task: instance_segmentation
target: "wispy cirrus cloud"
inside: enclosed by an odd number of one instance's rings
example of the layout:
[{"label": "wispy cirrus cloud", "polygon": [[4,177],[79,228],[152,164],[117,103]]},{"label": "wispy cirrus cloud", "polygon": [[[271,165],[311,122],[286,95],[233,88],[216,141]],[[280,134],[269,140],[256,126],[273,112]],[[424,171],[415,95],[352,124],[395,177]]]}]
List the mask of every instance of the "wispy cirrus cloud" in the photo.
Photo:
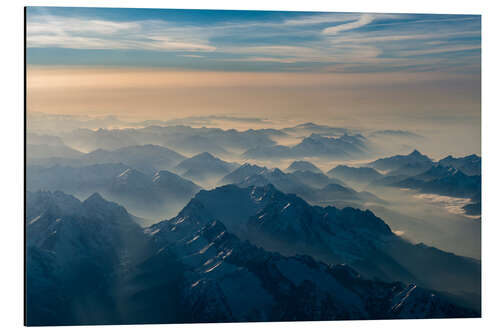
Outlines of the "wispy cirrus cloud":
[{"label": "wispy cirrus cloud", "polygon": [[375,17],[373,14],[364,14],[359,17],[359,19],[353,22],[338,25],[331,27],[325,28],[322,32],[323,34],[330,35],[335,35],[343,31],[347,31],[359,28],[367,25],[374,21]]},{"label": "wispy cirrus cloud", "polygon": [[[416,70],[429,71],[438,68],[452,69],[445,63],[454,64],[453,70],[477,68],[481,58],[472,52],[481,48],[481,21],[479,16],[387,14],[327,13],[298,13],[272,12],[262,15],[248,12],[251,18],[221,12],[213,18],[201,11],[194,11],[197,19],[175,14],[175,9],[168,17],[142,15],[134,16],[134,10],[124,10],[130,12],[130,16],[105,16],[106,9],[95,10],[93,17],[80,16],[77,9],[68,15],[63,15],[49,8],[29,14],[27,24],[27,45],[29,49],[40,49],[36,52],[28,52],[28,61],[36,64],[53,63],[60,59],[65,62],[77,64],[112,64],[136,66],[162,66],[178,68],[215,70],[320,71],[325,68],[358,71],[375,71]],[[71,49],[74,58],[58,57],[58,49]],[[87,52],[78,58],[78,50],[99,50],[102,52]],[[462,51],[473,51],[466,55]]]},{"label": "wispy cirrus cloud", "polygon": [[453,32],[445,31],[438,33],[415,33],[403,31],[403,33],[399,32],[395,32],[389,33],[385,32],[381,33],[365,34],[350,34],[346,36],[338,36],[334,39],[329,40],[338,43],[356,43],[361,44],[387,42],[398,42],[414,40],[420,40],[435,44],[438,43],[450,43],[450,39],[457,37],[471,37],[480,35],[480,31],[467,31]]},{"label": "wispy cirrus cloud", "polygon": [[289,64],[306,61],[305,59],[301,58],[290,58],[282,57],[284,58],[274,57],[243,57],[245,58],[229,59],[229,61],[233,61],[254,62],[264,62]]},{"label": "wispy cirrus cloud", "polygon": [[400,57],[401,56],[414,56],[423,55],[436,54],[454,52],[470,51],[475,50],[480,50],[480,45],[461,45],[463,46],[449,47],[443,47],[424,50],[419,50],[403,51],[399,52]]},{"label": "wispy cirrus cloud", "polygon": [[343,14],[341,15],[332,13],[334,14],[322,14],[308,15],[298,18],[285,20],[283,23],[275,23],[275,25],[279,24],[289,26],[301,26],[314,25],[328,23],[343,22],[347,22],[351,20],[356,20],[359,15],[357,14]]},{"label": "wispy cirrus cloud", "polygon": [[106,20],[89,20],[82,18],[67,18],[48,16],[34,17],[27,26],[27,46],[32,48],[53,47],[60,48],[106,50],[114,49],[159,50],[193,51],[206,52],[215,51],[216,47],[200,37],[181,33],[165,22],[157,21],[141,21],[117,22]]},{"label": "wispy cirrus cloud", "polygon": [[137,31],[140,27],[140,22],[117,22],[106,20],[89,19],[85,20],[80,18],[67,18],[49,15],[45,16],[39,16],[32,19],[27,26],[29,35],[44,35],[48,34],[53,35],[59,35],[73,33],[91,33],[103,35],[107,35],[119,32],[126,32]]}]

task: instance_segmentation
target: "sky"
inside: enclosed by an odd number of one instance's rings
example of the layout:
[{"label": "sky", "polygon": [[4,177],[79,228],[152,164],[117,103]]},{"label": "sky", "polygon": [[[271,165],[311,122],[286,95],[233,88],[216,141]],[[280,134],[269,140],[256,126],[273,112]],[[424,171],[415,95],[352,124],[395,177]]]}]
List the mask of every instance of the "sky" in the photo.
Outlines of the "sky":
[{"label": "sky", "polygon": [[29,7],[27,11],[27,29],[28,63],[42,65],[66,65],[164,67],[189,70],[234,71],[356,72],[441,71],[473,73],[479,71],[481,42],[481,16],[459,15],[426,15],[351,13],[330,13],[186,10]]},{"label": "sky", "polygon": [[181,117],[220,114],[305,120],[334,124],[345,122],[362,126],[408,127],[453,126],[480,138],[481,78],[481,17],[476,15],[451,15],[245,11],[30,7],[27,11],[27,62],[28,112],[38,112],[63,114],[112,115],[123,117],[164,120]]}]

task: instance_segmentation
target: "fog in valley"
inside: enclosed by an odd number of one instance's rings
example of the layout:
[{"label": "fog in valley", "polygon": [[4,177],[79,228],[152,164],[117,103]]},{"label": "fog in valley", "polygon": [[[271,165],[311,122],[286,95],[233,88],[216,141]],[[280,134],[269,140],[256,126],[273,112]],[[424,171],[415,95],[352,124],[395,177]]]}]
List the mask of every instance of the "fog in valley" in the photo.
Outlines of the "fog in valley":
[{"label": "fog in valley", "polygon": [[[114,116],[98,117],[70,116],[28,113],[28,190],[62,190],[83,200],[97,190],[107,199],[121,203],[145,225],[175,216],[200,189],[209,190],[225,184],[224,177],[246,163],[271,170],[277,168],[288,175],[294,172],[288,168],[295,161],[311,162],[323,176],[311,187],[320,189],[330,181],[327,172],[339,165],[362,167],[378,158],[401,154],[408,155],[415,149],[437,162],[449,155],[446,145],[452,143],[441,140],[441,134],[431,130],[411,131],[404,128],[399,129],[348,127],[342,127],[320,124],[234,116],[215,116],[191,117],[167,120],[146,120],[130,122]],[[463,207],[474,202],[471,198],[462,196],[457,197],[423,192],[413,189],[395,186],[379,186],[370,182],[341,178],[342,185],[359,192],[370,192],[381,200],[365,200],[357,198],[339,198],[332,194],[321,197],[306,195],[306,200],[315,205],[351,206],[371,210],[386,222],[396,234],[415,243],[423,243],[461,255],[480,259],[480,213],[467,213]],[[116,183],[109,185],[115,177],[126,176],[129,166],[141,172],[140,176],[153,185],[156,173],[163,171],[179,176],[178,183],[182,190],[159,190],[153,203],[149,198],[142,201],[130,197]],[[286,148],[298,146],[311,135],[317,135],[321,138],[349,138],[346,142],[331,142],[333,148],[330,152],[321,141],[315,141],[303,151],[284,151],[275,147]],[[90,169],[100,164],[107,164],[107,174]],[[93,173],[94,180],[90,183],[82,167]],[[348,141],[350,136],[362,136],[362,143]],[[460,157],[477,152],[473,150],[453,156]],[[169,152],[162,152],[158,146],[168,148]],[[410,170],[406,176],[414,176],[416,171]],[[144,193],[151,191],[142,183]],[[133,145],[136,151],[127,151]],[[382,176],[388,170],[379,170]],[[283,191],[292,190],[285,185]],[[181,163],[195,156],[194,160]],[[162,157],[162,153],[174,155]],[[51,176],[57,178],[51,183]]]}]

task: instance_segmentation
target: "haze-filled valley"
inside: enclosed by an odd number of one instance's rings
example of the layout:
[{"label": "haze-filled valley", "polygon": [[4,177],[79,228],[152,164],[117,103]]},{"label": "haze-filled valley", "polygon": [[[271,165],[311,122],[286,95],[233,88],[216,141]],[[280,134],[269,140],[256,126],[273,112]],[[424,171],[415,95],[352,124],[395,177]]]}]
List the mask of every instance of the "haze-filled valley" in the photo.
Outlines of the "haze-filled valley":
[{"label": "haze-filled valley", "polygon": [[[34,324],[176,322],[319,319],[430,318],[440,317],[475,316],[480,310],[481,157],[475,154],[452,156],[445,152],[432,158],[416,148],[433,139],[407,130],[359,129],[307,122],[280,128],[269,120],[232,117],[205,117],[211,124],[203,127],[192,124],[200,119],[134,123],[124,122],[115,117],[86,119],[70,116],[57,116],[58,120],[50,125],[55,116],[27,114],[38,119],[28,126],[26,184],[27,189],[28,285],[38,293],[28,295],[31,311],[27,314]],[[82,284],[82,289],[72,297],[89,297],[89,307],[102,306],[100,313],[63,299],[68,295],[42,302],[38,290],[55,293],[56,282]],[[93,285],[74,280],[74,274],[103,281],[104,294],[85,292]],[[306,292],[315,302],[342,304],[340,308],[330,307],[304,312]],[[45,267],[64,272],[63,276],[46,276]],[[216,127],[220,120],[234,124],[237,129]],[[69,262],[68,253],[76,253],[78,265]],[[101,237],[114,239],[103,248]],[[177,301],[186,306],[182,312],[174,306]],[[381,303],[374,313],[370,302]],[[163,293],[170,295],[167,301],[158,297]],[[173,293],[175,284],[185,286]],[[88,263],[96,256],[103,261]]]}]

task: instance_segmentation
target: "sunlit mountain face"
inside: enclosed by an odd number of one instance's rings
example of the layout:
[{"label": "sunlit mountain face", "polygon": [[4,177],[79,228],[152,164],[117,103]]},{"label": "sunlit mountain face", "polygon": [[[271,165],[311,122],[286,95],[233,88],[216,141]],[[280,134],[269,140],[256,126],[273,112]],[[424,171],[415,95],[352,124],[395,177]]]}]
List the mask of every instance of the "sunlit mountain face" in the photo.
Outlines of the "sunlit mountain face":
[{"label": "sunlit mountain face", "polygon": [[481,133],[480,94],[481,16],[451,15],[84,8],[29,7],[27,13],[26,243],[26,322],[27,326],[119,324],[324,320],[458,318],[481,317]]}]

